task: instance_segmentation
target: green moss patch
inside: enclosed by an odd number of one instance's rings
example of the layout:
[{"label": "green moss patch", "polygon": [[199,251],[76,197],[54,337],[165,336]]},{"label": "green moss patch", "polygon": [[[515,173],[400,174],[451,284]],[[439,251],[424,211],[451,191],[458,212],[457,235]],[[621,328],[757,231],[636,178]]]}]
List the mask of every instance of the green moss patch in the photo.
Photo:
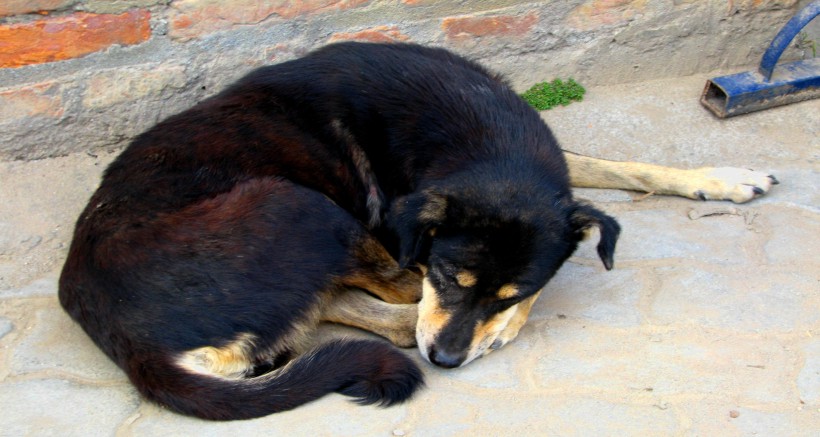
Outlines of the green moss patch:
[{"label": "green moss patch", "polygon": [[542,82],[535,85],[521,95],[522,98],[535,109],[540,111],[550,109],[558,105],[566,106],[573,101],[582,101],[585,93],[585,88],[571,78],[565,82],[560,79],[556,79],[551,82]]}]

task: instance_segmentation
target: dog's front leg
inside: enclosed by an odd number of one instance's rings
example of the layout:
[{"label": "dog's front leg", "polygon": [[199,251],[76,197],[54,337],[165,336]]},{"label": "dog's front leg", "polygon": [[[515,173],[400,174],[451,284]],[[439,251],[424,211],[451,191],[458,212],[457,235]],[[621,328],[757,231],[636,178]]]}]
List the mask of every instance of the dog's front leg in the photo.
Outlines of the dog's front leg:
[{"label": "dog's front leg", "polygon": [[570,172],[571,185],[575,187],[625,189],[665,195],[673,195],[702,200],[730,200],[736,203],[744,203],[768,192],[772,185],[779,183],[775,177],[766,173],[741,168],[725,167],[717,168],[707,167],[692,169],[681,169],[635,162],[625,162],[611,161],[583,156],[568,152],[564,152]]},{"label": "dog's front leg", "polygon": [[352,289],[340,292],[325,307],[322,312],[322,320],[325,321],[344,324],[366,330],[386,338],[398,347],[414,347],[416,343],[415,333],[418,316],[418,306],[414,304],[390,304],[369,295],[359,290]]},{"label": "dog's front leg", "polygon": [[491,347],[486,350],[485,355],[491,352],[491,351],[499,349],[517,337],[520,330],[526,322],[533,305],[542,291],[540,291],[517,304],[517,308],[515,313],[510,320],[505,328],[496,338]]}]

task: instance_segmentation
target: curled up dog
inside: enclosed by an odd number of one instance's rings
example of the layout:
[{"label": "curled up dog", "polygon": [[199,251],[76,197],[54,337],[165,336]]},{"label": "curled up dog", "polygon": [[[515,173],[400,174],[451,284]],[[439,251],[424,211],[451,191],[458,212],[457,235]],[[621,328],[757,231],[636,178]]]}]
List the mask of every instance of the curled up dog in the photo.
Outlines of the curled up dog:
[{"label": "curled up dog", "polygon": [[[539,293],[591,228],[599,229],[598,255],[610,270],[620,229],[615,219],[573,197],[570,185],[618,187],[694,197],[745,201],[763,193],[776,181],[768,175],[734,169],[679,170],[634,163],[618,163],[563,153],[546,124],[498,76],[448,51],[405,44],[342,43],[323,48],[296,60],[255,70],[222,92],[162,122],[136,138],[108,168],[99,187],[80,216],[60,281],[59,297],[64,308],[125,373],[143,396],[181,413],[214,420],[245,419],[288,410],[332,392],[353,396],[359,403],[388,405],[407,400],[424,382],[417,364],[395,346],[418,347],[424,359],[441,367],[459,367],[515,339]],[[320,322],[336,322],[368,330],[390,341],[342,339],[314,345],[313,334]]]}]

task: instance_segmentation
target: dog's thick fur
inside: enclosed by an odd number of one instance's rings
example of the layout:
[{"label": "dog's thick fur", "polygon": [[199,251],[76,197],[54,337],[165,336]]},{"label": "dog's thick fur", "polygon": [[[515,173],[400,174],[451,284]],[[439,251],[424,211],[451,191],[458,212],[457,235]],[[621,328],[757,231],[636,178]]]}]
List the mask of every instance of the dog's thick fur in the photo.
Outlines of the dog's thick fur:
[{"label": "dog's thick fur", "polygon": [[[326,47],[301,59],[255,70],[222,93],[162,122],[137,138],[108,169],[80,219],[60,281],[60,303],[145,396],[182,413],[209,419],[243,419],[287,410],[333,391],[356,397],[359,402],[388,405],[408,399],[423,381],[417,364],[389,344],[374,340],[340,340],[312,346],[311,333],[322,320],[368,329],[403,347],[418,344],[424,358],[443,367],[457,367],[500,347],[516,336],[540,290],[574,250],[588,228],[600,228],[598,251],[606,268],[611,268],[619,227],[613,218],[573,198],[566,159],[546,124],[502,80],[475,64],[443,50],[416,46],[345,43]],[[569,154],[573,180],[580,184],[606,186],[613,164]],[[667,169],[620,170],[620,187],[663,191]],[[735,185],[703,191],[689,184],[673,192],[694,197],[727,197]]]}]

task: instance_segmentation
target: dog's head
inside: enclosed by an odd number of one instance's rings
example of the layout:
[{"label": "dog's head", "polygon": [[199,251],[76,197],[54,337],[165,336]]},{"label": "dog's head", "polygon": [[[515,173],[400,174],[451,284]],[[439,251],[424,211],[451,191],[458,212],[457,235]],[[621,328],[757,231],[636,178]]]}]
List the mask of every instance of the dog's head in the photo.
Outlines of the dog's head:
[{"label": "dog's head", "polygon": [[422,299],[419,304],[419,317],[416,334],[421,355],[434,364],[444,367],[462,366],[484,354],[508,324],[520,303],[540,290],[574,251],[589,228],[598,227],[601,235],[598,252],[606,268],[611,270],[615,245],[620,229],[616,221],[593,207],[574,201],[569,193],[558,198],[536,193],[504,192],[478,193],[474,190],[456,190],[438,187],[428,189],[399,198],[394,202],[387,222],[400,239],[399,262],[404,267],[418,265],[424,274]]}]

